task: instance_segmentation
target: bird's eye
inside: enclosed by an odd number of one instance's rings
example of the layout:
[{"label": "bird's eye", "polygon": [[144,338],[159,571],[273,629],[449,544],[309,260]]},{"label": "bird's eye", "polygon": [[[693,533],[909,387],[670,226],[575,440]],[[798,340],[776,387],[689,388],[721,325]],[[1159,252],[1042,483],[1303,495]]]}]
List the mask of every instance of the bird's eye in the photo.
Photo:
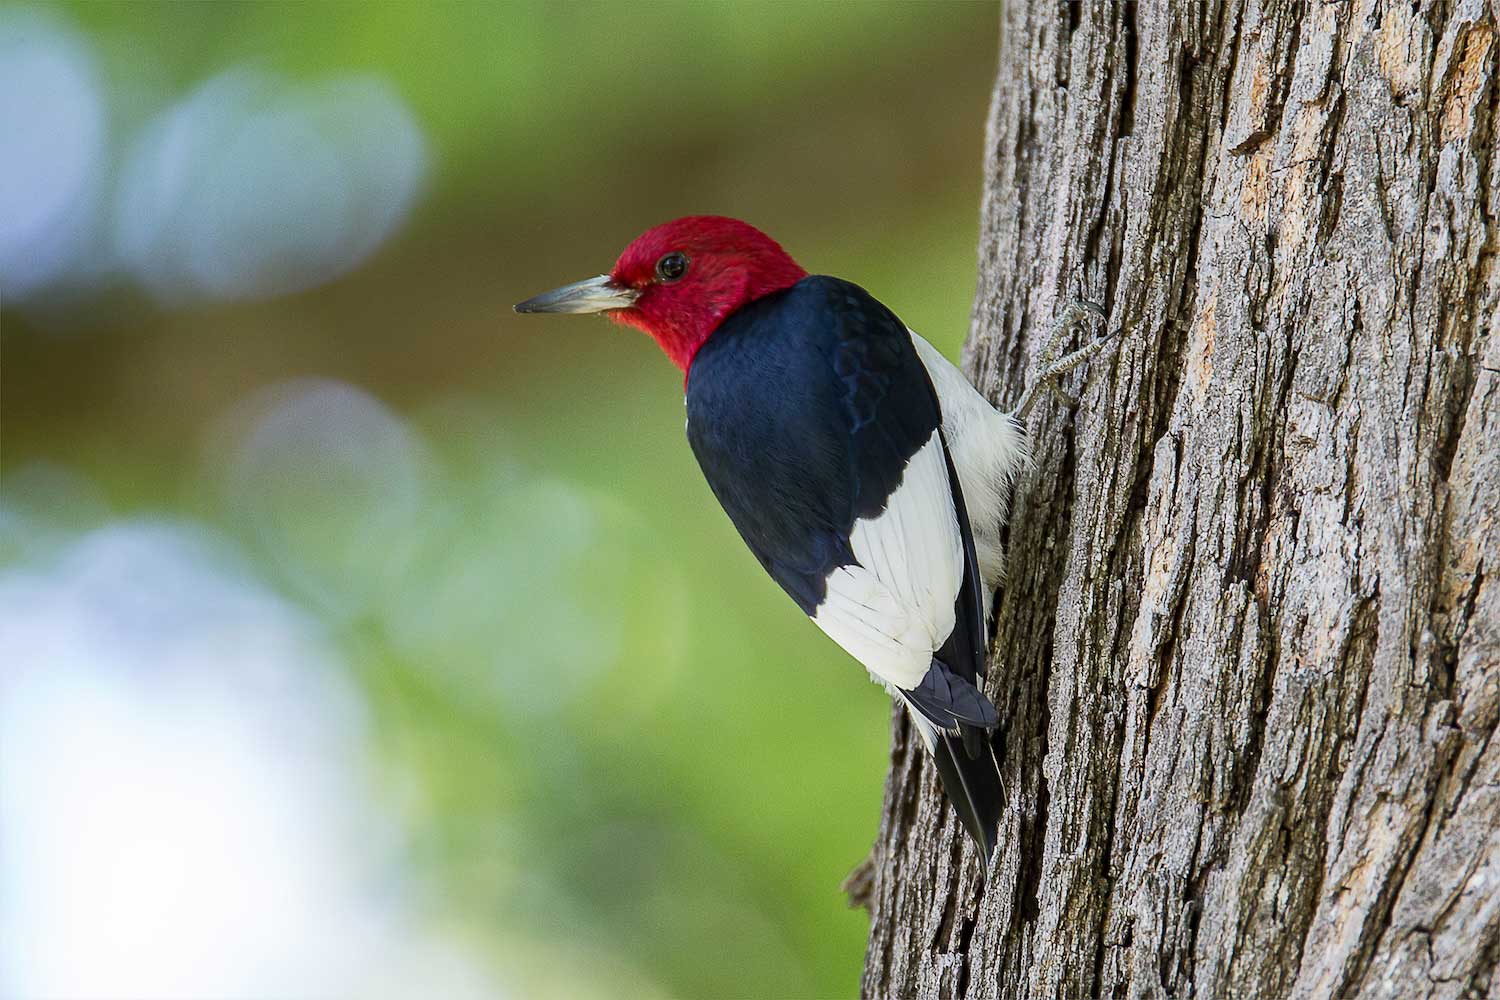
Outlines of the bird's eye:
[{"label": "bird's eye", "polygon": [[688,267],[688,258],[680,252],[673,252],[664,256],[657,262],[655,270],[658,280],[665,282],[672,282],[681,278],[685,273]]}]

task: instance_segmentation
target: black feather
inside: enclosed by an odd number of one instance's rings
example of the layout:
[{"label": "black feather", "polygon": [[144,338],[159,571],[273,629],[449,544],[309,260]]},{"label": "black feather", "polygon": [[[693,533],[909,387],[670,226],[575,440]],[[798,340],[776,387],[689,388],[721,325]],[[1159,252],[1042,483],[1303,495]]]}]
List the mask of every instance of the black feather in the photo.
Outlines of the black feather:
[{"label": "black feather", "polygon": [[997,845],[1004,795],[993,734],[984,733],[984,751],[974,758],[957,747],[959,737],[939,732],[933,756],[942,785],[960,821],[979,847],[987,865]]}]

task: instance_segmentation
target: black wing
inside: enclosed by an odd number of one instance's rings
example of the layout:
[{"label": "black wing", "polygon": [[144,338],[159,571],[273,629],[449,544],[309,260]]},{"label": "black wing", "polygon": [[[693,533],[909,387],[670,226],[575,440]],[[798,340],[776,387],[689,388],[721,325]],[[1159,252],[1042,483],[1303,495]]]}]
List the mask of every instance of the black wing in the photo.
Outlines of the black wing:
[{"label": "black wing", "polygon": [[688,437],[711,488],[758,560],[804,611],[815,618],[828,596],[829,578],[842,567],[858,566],[850,541],[857,521],[880,516],[916,455],[937,435],[961,538],[963,574],[955,599],[955,626],[934,657],[934,666],[918,685],[901,685],[921,710],[941,726],[994,725],[994,709],[977,689],[984,662],[982,599],[969,522],[952,462],[939,432],[941,413],[935,393],[903,323],[864,290],[841,280],[818,276],[747,306],[726,320],[694,358],[687,386]]}]

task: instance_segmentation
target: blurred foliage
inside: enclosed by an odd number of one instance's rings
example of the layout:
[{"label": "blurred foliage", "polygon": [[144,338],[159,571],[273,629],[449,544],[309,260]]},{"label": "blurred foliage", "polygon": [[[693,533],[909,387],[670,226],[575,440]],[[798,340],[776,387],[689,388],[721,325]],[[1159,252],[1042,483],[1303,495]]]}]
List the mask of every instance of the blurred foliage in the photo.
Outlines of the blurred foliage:
[{"label": "blurred foliage", "polygon": [[[713,501],[682,440],[681,377],[642,338],[597,320],[516,318],[509,304],[544,288],[600,272],[636,232],[672,216],[705,211],[744,217],[778,237],[807,267],[860,281],[951,354],[963,339],[972,289],[982,127],[994,52],[995,9],[969,4],[84,4],[63,9],[99,51],[116,146],[178,94],[230,66],[249,62],[304,80],[349,71],[383,76],[409,105],[432,147],[427,193],[404,230],[360,270],[332,284],[280,299],[166,309],[125,288],[4,311],[3,472],[54,462],[86,474],[107,500],[105,519],[147,509],[202,519],[238,538],[264,579],[327,623],[370,703],[381,784],[412,830],[412,865],[427,881],[434,918],[489,955],[520,994],[847,995],[855,992],[867,920],[845,906],[838,884],[870,847],[886,768],[888,699],[764,578]],[[247,439],[227,413],[271,384],[306,376],[352,384],[395,409],[414,458],[411,500],[393,521],[359,506],[362,495],[390,499],[393,481],[253,464],[240,482],[227,467]]]}]

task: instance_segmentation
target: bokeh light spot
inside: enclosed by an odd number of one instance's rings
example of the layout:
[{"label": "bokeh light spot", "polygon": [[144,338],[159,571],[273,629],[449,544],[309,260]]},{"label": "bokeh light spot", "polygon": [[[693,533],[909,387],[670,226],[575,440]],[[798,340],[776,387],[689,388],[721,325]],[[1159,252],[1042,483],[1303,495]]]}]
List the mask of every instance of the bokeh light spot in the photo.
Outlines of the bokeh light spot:
[{"label": "bokeh light spot", "polygon": [[242,299],[287,294],[325,283],[356,267],[394,231],[412,207],[427,169],[427,144],[410,110],[386,83],[372,76],[347,76],[316,86],[298,87],[265,73],[239,67],[215,77],[156,118],[134,143],[126,162],[117,194],[115,243],[126,265],[157,298],[168,303],[207,298]]},{"label": "bokeh light spot", "polygon": [[54,18],[32,9],[0,10],[0,136],[5,148],[0,160],[0,294],[23,296],[60,278],[78,261],[96,220],[98,190],[104,166],[105,118],[92,56],[84,42]]}]

